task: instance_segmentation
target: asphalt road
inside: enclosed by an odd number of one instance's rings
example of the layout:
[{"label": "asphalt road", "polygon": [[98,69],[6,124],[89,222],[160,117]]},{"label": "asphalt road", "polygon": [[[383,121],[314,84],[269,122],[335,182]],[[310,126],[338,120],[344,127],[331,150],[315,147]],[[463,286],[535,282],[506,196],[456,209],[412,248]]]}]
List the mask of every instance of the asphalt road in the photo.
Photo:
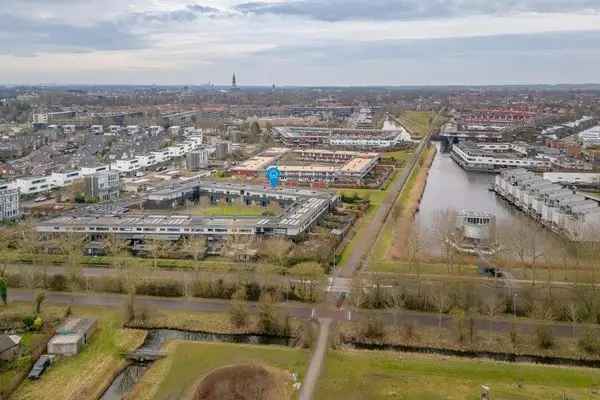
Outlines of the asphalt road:
[{"label": "asphalt road", "polygon": [[[440,315],[432,313],[423,313],[404,310],[360,310],[328,308],[320,308],[315,305],[295,302],[280,303],[281,307],[293,317],[300,319],[309,319],[313,317],[320,319],[329,319],[333,322],[348,321],[363,321],[374,316],[379,316],[387,326],[392,325],[400,326],[407,323],[413,324],[418,333],[419,327],[438,327],[440,323]],[[168,298],[137,295],[136,303],[152,310],[170,310],[194,312],[221,313],[227,313],[230,309],[230,301],[226,300],[191,298]],[[506,333],[510,332],[514,324],[519,333],[534,333],[540,324],[544,324],[550,327],[554,335],[558,337],[568,337],[572,335],[572,325],[567,323],[542,323],[524,319],[505,318],[501,319],[489,319],[478,317],[473,320],[477,330],[484,332],[488,331]],[[80,292],[72,293],[47,291],[45,301],[50,304],[63,305],[93,306],[123,309],[127,300],[127,295],[121,294]],[[37,291],[28,289],[10,289],[8,298],[10,302],[32,302]],[[453,318],[447,315],[441,315],[441,324],[443,328],[453,328]],[[575,326],[575,335],[582,333],[587,325],[579,324]],[[250,312],[256,312],[258,303],[249,302],[249,308]]]}]

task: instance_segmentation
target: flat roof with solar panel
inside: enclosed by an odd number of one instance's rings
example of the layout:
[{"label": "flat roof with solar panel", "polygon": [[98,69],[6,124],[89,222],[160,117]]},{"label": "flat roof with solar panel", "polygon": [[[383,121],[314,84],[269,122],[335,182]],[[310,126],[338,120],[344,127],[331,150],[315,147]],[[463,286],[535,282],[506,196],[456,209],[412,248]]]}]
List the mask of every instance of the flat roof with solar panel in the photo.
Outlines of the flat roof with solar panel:
[{"label": "flat roof with solar panel", "polygon": [[63,233],[108,234],[115,234],[130,238],[143,239],[145,235],[172,237],[178,236],[245,234],[268,234],[272,232],[283,233],[287,236],[294,237],[306,231],[320,217],[329,211],[338,202],[339,196],[331,192],[302,189],[276,188],[209,181],[197,179],[196,180],[179,184],[149,193],[146,198],[158,202],[181,198],[192,193],[205,193],[236,197],[249,196],[262,199],[283,200],[288,204],[281,215],[248,217],[244,216],[218,216],[164,215],[155,210],[149,213],[132,215],[127,214],[128,206],[124,203],[114,208],[122,211],[118,213],[99,214],[96,208],[82,209],[76,214],[59,217],[38,223],[36,227],[37,232],[59,234]]}]

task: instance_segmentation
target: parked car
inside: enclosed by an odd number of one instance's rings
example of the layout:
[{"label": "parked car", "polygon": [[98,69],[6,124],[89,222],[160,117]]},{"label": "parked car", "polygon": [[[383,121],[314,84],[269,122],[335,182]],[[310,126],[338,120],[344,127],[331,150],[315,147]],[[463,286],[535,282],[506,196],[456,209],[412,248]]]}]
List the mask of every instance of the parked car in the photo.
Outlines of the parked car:
[{"label": "parked car", "polygon": [[41,378],[40,377],[50,365],[53,359],[48,355],[42,355],[36,362],[30,372],[28,378],[33,380]]}]

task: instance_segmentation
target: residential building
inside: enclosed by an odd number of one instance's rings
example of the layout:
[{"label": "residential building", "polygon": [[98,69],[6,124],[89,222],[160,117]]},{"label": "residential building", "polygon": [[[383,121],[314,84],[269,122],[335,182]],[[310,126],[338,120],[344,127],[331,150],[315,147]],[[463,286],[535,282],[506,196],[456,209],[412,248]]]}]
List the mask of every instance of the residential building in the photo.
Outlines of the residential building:
[{"label": "residential building", "polygon": [[49,176],[42,177],[35,177],[19,178],[15,181],[21,195],[28,195],[47,192],[54,188],[51,177]]},{"label": "residential building", "polygon": [[550,168],[552,164],[548,158],[538,155],[532,155],[528,145],[521,143],[485,143],[464,142],[452,145],[451,152],[451,157],[462,167],[467,170],[486,172],[498,172],[506,168],[515,168],[519,167],[523,168],[539,170],[545,170]]},{"label": "residential building", "polygon": [[54,187],[63,187],[71,185],[74,182],[81,178],[81,171],[70,171],[61,173],[53,172],[51,175],[51,182]]},{"label": "residential building", "polygon": [[572,241],[583,242],[595,242],[600,240],[600,206],[598,202],[553,183],[523,169],[512,169],[503,171],[495,178],[494,191],[499,195],[546,227]]},{"label": "residential building", "polygon": [[120,183],[119,173],[116,171],[105,171],[90,175],[85,177],[85,194],[90,198],[96,199],[99,201],[111,201],[119,199]]},{"label": "residential building", "polygon": [[192,171],[199,170],[208,167],[208,163],[209,151],[206,149],[200,149],[191,152],[187,154],[186,158],[187,164],[187,168]]},{"label": "residential building", "polygon": [[14,220],[20,217],[20,196],[18,187],[13,183],[9,184],[0,184],[0,221]]}]

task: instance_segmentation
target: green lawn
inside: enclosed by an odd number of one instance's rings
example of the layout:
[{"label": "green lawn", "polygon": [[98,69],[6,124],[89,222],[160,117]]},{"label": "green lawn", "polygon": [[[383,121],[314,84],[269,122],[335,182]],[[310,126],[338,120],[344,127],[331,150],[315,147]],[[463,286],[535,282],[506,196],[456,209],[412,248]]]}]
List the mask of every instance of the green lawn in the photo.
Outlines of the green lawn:
[{"label": "green lawn", "polygon": [[405,161],[409,159],[410,157],[414,152],[413,150],[397,150],[399,151],[387,152],[383,153],[380,155],[384,158],[393,158],[397,161]]},{"label": "green lawn", "polygon": [[410,132],[413,136],[422,137],[426,135],[429,131],[430,125],[430,120],[433,114],[432,112],[426,111],[405,111],[400,114],[398,118]]},{"label": "green lawn", "polygon": [[268,208],[255,205],[248,206],[240,203],[231,203],[227,204],[212,205],[207,207],[199,206],[184,210],[187,213],[197,216],[206,216],[210,217],[219,216],[246,216],[250,217],[259,216],[268,211],[273,211]]},{"label": "green lawn", "polygon": [[492,400],[526,400],[577,399],[595,399],[590,393],[591,388],[597,389],[600,384],[600,375],[594,369],[572,368],[503,363],[490,361],[470,360],[447,357],[393,353],[388,352],[350,351],[329,351],[323,372],[320,378],[315,399],[372,400],[384,399],[423,400],[438,400],[479,399],[481,385],[488,385],[491,389]]},{"label": "green lawn", "polygon": [[78,355],[57,360],[47,372],[37,381],[26,380],[11,397],[12,400],[34,400],[47,398],[50,393],[52,398],[64,400],[91,399],[97,398],[110,382],[114,373],[115,373],[126,364],[120,352],[133,350],[141,344],[145,335],[143,331],[127,329],[121,329],[121,320],[120,311],[111,309],[73,307],[73,316],[85,316],[98,318],[99,322],[98,330],[93,335],[89,344]]},{"label": "green lawn", "polygon": [[188,390],[206,374],[220,367],[249,363],[265,365],[296,373],[301,380],[309,361],[310,351],[277,346],[264,346],[212,343],[183,342],[178,341],[167,344],[168,357],[155,363],[142,379],[134,391],[132,399],[181,399]]}]

